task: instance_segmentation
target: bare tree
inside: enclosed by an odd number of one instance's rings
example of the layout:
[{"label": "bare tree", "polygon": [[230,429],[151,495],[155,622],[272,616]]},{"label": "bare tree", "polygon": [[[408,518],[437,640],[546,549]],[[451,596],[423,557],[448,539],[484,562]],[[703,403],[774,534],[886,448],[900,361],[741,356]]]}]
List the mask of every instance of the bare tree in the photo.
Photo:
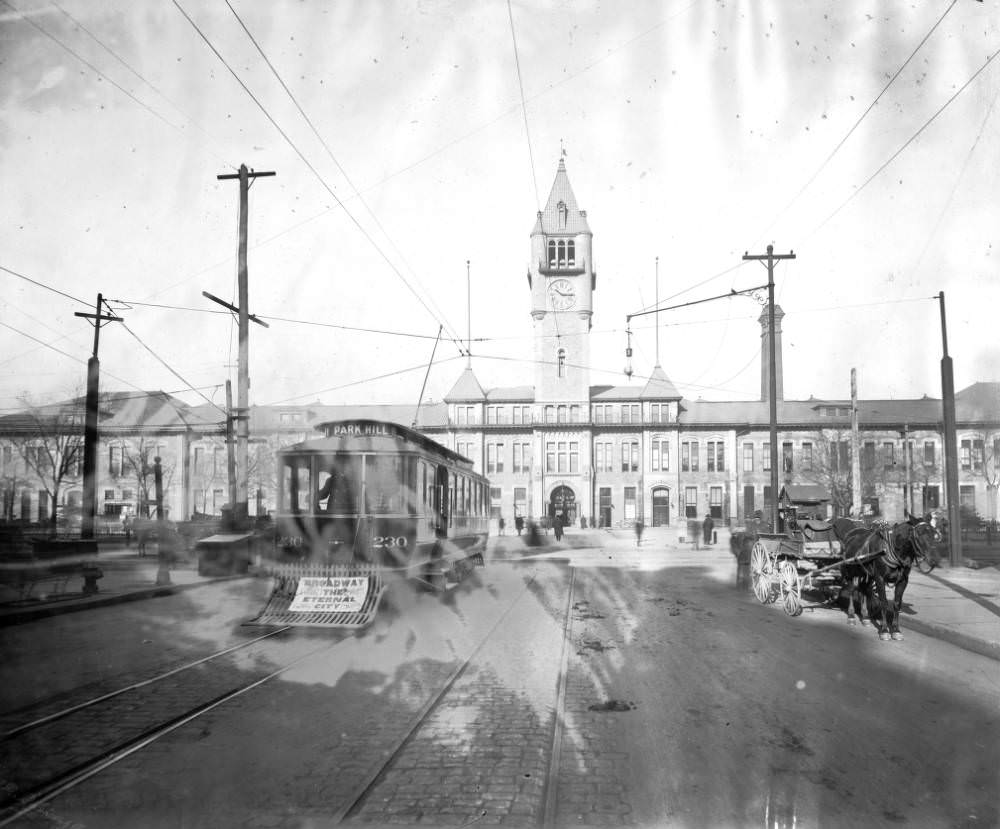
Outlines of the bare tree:
[{"label": "bare tree", "polygon": [[50,522],[56,523],[59,495],[65,479],[78,477],[82,470],[84,437],[82,407],[75,402],[61,407],[32,407],[25,411],[18,425],[18,435],[11,441],[29,473],[33,473],[50,500]]},{"label": "bare tree", "polygon": [[[136,480],[139,512],[143,517],[149,517],[149,505],[155,501],[155,486],[154,465],[157,454],[157,447],[155,443],[148,442],[145,437],[140,437],[137,444],[130,447],[128,452],[124,453],[123,462],[134,476]],[[161,470],[163,490],[169,489],[176,466],[175,462],[161,456]]]},{"label": "bare tree", "polygon": [[802,475],[804,479],[823,486],[830,492],[831,502],[837,514],[842,515],[848,514],[852,503],[851,480],[850,448],[849,434],[838,429],[818,431],[811,436],[812,456],[810,460],[804,460],[802,466]]},{"label": "bare tree", "polygon": [[1000,432],[993,430],[985,430],[973,435],[972,460],[972,471],[980,474],[986,485],[987,506],[984,517],[994,521],[997,517],[997,497],[1000,484]]}]

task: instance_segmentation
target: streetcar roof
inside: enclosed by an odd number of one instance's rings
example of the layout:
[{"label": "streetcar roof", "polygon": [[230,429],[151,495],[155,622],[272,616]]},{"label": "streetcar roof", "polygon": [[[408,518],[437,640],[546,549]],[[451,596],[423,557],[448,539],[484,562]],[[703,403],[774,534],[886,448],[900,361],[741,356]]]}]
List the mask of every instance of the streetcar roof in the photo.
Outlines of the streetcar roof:
[{"label": "streetcar roof", "polygon": [[470,467],[474,464],[471,460],[421,433],[396,422],[368,419],[331,420],[316,425],[315,429],[325,432],[325,436],[314,438],[282,448],[278,454],[297,452],[324,453],[374,451],[398,452],[402,448],[420,450],[440,456],[447,460]]}]

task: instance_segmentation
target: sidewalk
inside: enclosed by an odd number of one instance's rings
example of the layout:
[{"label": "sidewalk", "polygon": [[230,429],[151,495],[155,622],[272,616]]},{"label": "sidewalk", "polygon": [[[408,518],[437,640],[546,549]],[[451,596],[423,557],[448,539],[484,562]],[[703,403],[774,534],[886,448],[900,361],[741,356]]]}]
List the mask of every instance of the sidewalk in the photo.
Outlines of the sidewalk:
[{"label": "sidewalk", "polygon": [[68,580],[63,591],[57,591],[55,582],[38,581],[26,599],[22,599],[16,589],[0,583],[0,627],[19,624],[47,617],[125,602],[166,595],[231,578],[242,578],[246,576],[199,576],[197,570],[197,559],[179,562],[166,571],[170,582],[158,585],[159,567],[154,544],[149,555],[140,557],[135,547],[126,550],[123,544],[101,544],[98,557],[87,557],[87,561],[95,562],[104,574],[97,582],[98,592],[90,595],[82,593],[83,577],[76,574]]},{"label": "sidewalk", "polygon": [[[901,628],[928,635],[1000,661],[1000,567],[983,565],[976,569],[942,566],[927,575],[912,570],[900,620]],[[38,583],[28,600],[19,600],[17,592],[0,585],[0,627],[111,604],[169,594],[221,580],[216,576],[199,576],[195,559],[169,569],[170,585],[157,585],[158,563],[155,554],[140,558],[135,550],[113,545],[102,546],[97,561],[103,573],[96,595],[82,594],[83,577],[72,577],[65,592],[45,596],[46,584]],[[630,549],[635,546],[634,532],[626,529],[570,531],[557,543],[552,533],[541,536],[542,546],[532,548],[526,544],[527,537],[514,534],[490,538],[489,549],[497,559],[517,560],[525,556],[608,548]],[[679,544],[676,528],[651,528],[644,533],[641,550],[645,553],[700,555],[716,564],[732,563],[735,582],[735,561],[729,552],[728,533],[720,531],[717,544],[695,550],[693,543]],[[225,576],[220,578],[242,578],[246,576]]]}]

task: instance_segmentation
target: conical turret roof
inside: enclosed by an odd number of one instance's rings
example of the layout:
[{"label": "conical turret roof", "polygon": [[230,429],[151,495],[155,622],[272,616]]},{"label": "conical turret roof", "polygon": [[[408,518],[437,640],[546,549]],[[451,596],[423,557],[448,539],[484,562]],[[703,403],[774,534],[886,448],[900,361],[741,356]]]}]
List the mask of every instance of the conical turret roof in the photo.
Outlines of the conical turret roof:
[{"label": "conical turret roof", "polygon": [[658,363],[654,368],[645,386],[640,394],[640,399],[680,399],[681,395],[677,392],[676,388],[666,375],[661,366]]},{"label": "conical turret roof", "polygon": [[473,401],[480,402],[485,400],[486,395],[481,385],[472,370],[471,366],[467,366],[452,388],[445,396],[445,402],[462,402]]}]

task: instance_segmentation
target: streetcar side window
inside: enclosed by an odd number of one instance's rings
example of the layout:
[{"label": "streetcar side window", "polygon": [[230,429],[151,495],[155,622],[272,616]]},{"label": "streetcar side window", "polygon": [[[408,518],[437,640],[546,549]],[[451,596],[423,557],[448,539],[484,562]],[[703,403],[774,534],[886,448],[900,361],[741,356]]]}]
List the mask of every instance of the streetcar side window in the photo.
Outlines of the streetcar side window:
[{"label": "streetcar side window", "polygon": [[403,458],[399,456],[383,455],[365,455],[365,479],[366,511],[375,514],[399,513],[404,511],[403,495],[404,491]]}]

